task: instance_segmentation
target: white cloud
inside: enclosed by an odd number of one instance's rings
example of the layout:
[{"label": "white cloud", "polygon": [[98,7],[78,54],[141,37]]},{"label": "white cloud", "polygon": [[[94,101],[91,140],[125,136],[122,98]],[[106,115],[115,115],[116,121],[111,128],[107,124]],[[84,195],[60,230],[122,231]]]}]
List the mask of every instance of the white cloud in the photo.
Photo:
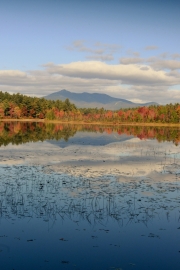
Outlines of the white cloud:
[{"label": "white cloud", "polygon": [[102,48],[105,50],[110,51],[112,53],[119,52],[122,48],[122,46],[117,44],[110,44],[98,42],[97,41],[94,45],[94,46]]},{"label": "white cloud", "polygon": [[132,64],[143,63],[144,61],[144,59],[139,57],[133,58],[128,58],[130,57],[127,58],[125,57],[120,59],[120,63],[126,65]]},{"label": "white cloud", "polygon": [[168,69],[173,70],[180,69],[180,60],[176,60],[178,59],[178,54],[171,56],[175,58],[171,59],[163,59],[169,56],[166,53],[164,54],[159,55],[159,57],[152,57],[145,59],[147,58],[135,57],[124,57],[120,58],[120,63],[125,65],[136,64],[140,64],[145,63],[149,65],[154,69],[159,70],[163,70]]},{"label": "white cloud", "polygon": [[16,77],[22,77],[20,78],[26,77],[26,73],[18,70],[0,70],[0,78],[13,77],[13,78]]},{"label": "white cloud", "polygon": [[42,70],[34,70],[26,72],[15,70],[0,70],[0,90],[17,93],[18,92],[24,94],[42,96],[64,89],[74,92],[96,92],[109,94],[116,97],[119,97],[131,100],[138,100],[143,102],[154,101],[161,103],[177,102],[180,101],[180,90],[177,85],[180,85],[180,74],[178,70],[166,71],[153,69],[150,65],[134,64],[125,65],[121,64],[113,65],[108,64],[98,61],[86,61],[82,62],[75,62],[73,63],[56,65],[52,63],[44,64]]},{"label": "white cloud", "polygon": [[124,84],[128,84],[132,85],[133,84],[137,85],[141,84],[164,85],[173,85],[177,83],[178,79],[172,76],[168,76],[168,72],[160,70],[155,70],[148,66],[149,69],[141,70],[142,66],[134,65],[133,64],[127,65],[112,65],[104,63],[97,61],[87,61],[85,62],[74,62],[69,64],[53,65],[44,65],[47,67],[47,71],[51,74],[60,74],[64,76],[90,79],[94,78],[114,80],[117,80]]},{"label": "white cloud", "polygon": [[153,50],[157,50],[159,48],[157,46],[151,45],[150,46],[146,46],[145,49],[147,51]]},{"label": "white cloud", "polygon": [[169,69],[171,70],[180,69],[180,61],[176,60],[165,60],[150,58],[148,61],[150,62],[152,67],[158,69]]},{"label": "white cloud", "polygon": [[85,58],[95,60],[102,61],[110,61],[114,60],[114,58],[112,54],[107,54],[103,55],[90,55]]},{"label": "white cloud", "polygon": [[128,99],[131,101],[135,103],[145,103],[149,101],[147,101],[136,98],[132,98],[134,99]]}]

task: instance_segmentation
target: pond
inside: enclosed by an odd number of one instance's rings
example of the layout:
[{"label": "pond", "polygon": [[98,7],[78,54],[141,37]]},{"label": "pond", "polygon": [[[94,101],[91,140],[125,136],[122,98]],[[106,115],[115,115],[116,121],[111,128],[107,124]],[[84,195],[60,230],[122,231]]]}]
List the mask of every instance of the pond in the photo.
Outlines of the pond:
[{"label": "pond", "polygon": [[119,127],[87,125],[73,125],[15,122],[0,122],[0,257],[2,269],[53,269],[112,270],[179,269],[180,261],[180,148],[178,144],[180,140],[180,132],[179,128],[124,126]]}]

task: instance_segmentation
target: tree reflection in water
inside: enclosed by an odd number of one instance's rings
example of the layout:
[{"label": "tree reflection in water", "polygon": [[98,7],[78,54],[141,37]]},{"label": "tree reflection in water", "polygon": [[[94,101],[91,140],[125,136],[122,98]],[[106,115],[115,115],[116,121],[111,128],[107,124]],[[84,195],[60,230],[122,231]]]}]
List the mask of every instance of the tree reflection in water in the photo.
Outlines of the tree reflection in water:
[{"label": "tree reflection in water", "polygon": [[[69,125],[36,123],[10,122],[8,123],[0,123],[0,144],[9,146],[1,147],[0,182],[0,217],[1,231],[0,238],[1,269],[85,269],[89,270],[96,269],[130,269],[134,268],[142,270],[147,269],[179,269],[179,243],[180,213],[179,209],[180,197],[180,159],[178,142],[179,138],[179,128],[161,128],[124,126],[120,127]],[[22,143],[49,140],[62,138],[63,142],[30,143],[24,146],[13,146],[9,143],[17,145]],[[173,141],[175,145],[171,143],[159,143],[153,140],[143,141],[132,139],[132,135],[142,139],[156,139],[160,141]],[[121,134],[126,134],[130,140],[119,139]],[[101,139],[106,137],[110,138],[104,144]],[[80,131],[72,141],[68,139]]]},{"label": "tree reflection in water", "polygon": [[167,141],[173,141],[177,146],[180,141],[180,129],[177,127],[159,127],[137,126],[100,126],[88,124],[84,125],[66,124],[61,124],[38,122],[0,122],[0,145],[8,145],[9,143],[16,144],[20,144],[30,142],[34,142],[48,140],[58,140],[63,139],[67,142],[70,137],[73,137],[78,131],[87,132],[97,132],[110,134],[114,132],[115,134],[120,135],[125,134],[129,136],[133,136],[137,137],[141,139],[156,139],[160,142]]}]

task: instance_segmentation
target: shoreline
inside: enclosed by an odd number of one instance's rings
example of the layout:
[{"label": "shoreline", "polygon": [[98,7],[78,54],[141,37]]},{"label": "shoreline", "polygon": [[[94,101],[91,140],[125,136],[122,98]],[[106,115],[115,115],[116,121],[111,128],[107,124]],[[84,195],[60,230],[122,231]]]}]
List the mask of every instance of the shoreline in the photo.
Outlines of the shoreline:
[{"label": "shoreline", "polygon": [[0,119],[0,122],[38,122],[60,124],[65,124],[84,125],[89,125],[114,126],[153,126],[160,127],[164,126],[165,127],[179,127],[180,129],[180,123],[152,123],[132,122],[123,122],[119,123],[115,122],[116,123],[111,122],[107,123],[101,122],[94,122],[76,121],[67,121],[55,120],[37,119],[28,119],[22,118],[24,119]]}]

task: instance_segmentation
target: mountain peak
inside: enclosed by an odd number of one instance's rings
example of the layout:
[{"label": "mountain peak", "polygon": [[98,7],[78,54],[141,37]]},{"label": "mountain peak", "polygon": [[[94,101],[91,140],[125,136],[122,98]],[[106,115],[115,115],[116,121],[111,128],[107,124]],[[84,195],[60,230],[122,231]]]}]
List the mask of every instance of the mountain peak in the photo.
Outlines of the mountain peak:
[{"label": "mountain peak", "polygon": [[71,92],[65,89],[63,89],[55,93],[63,93],[64,94],[69,93]]},{"label": "mountain peak", "polygon": [[[77,93],[71,92],[65,89],[53,93],[45,97],[46,99],[57,100],[57,99],[64,100],[67,98],[79,108],[102,108],[112,110],[117,110],[121,108],[126,108],[142,106],[148,106],[148,104],[137,104],[125,99],[112,97],[106,94],[96,93],[89,93],[85,92],[81,93]],[[149,105],[151,104],[153,103],[149,103]]]}]

